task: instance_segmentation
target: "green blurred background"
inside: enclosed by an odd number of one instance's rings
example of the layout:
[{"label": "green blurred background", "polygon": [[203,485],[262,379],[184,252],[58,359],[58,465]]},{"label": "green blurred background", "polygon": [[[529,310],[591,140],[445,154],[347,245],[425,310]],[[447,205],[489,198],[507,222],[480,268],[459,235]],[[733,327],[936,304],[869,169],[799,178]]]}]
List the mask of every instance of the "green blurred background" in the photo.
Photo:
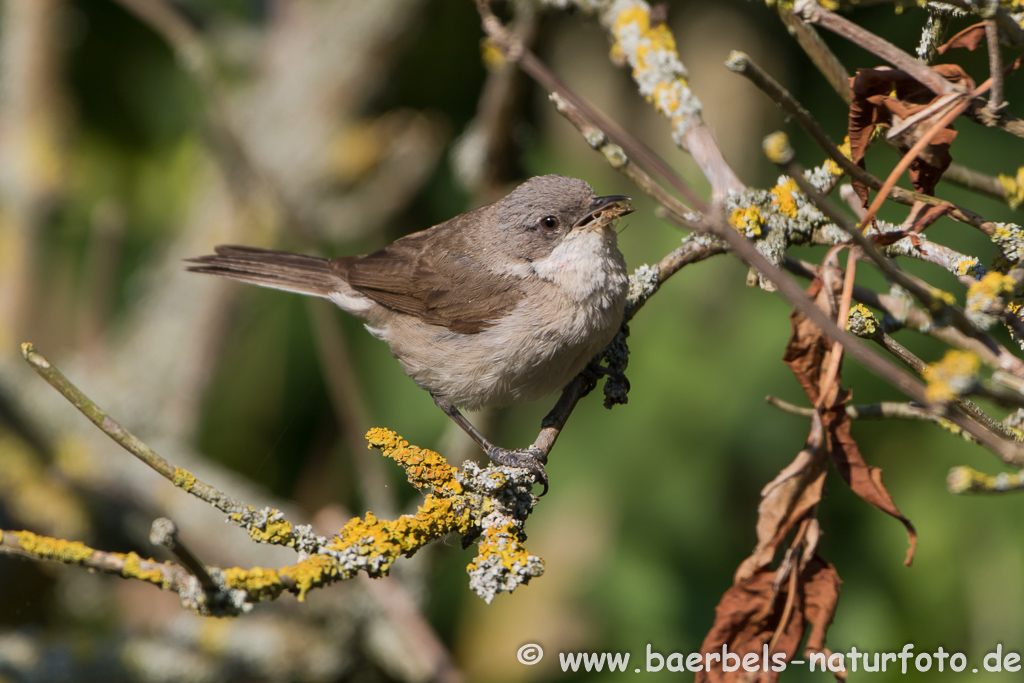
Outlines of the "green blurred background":
[{"label": "green blurred background", "polygon": [[[330,534],[352,514],[395,516],[418,502],[399,469],[364,450],[363,432],[382,425],[456,460],[480,456],[401,370],[386,348],[328,303],[187,274],[179,260],[231,242],[333,255],[364,253],[496,197],[527,176],[556,172],[585,178],[601,194],[632,194],[639,210],[626,220],[620,243],[631,268],[656,261],[680,242],[682,232],[654,215],[654,204],[594,153],[531,82],[515,81],[497,134],[480,135],[481,92],[500,80],[482,64],[480,19],[469,1],[394,2],[187,0],[173,5],[187,21],[179,51],[122,5],[108,0],[5,0],[0,28],[0,202],[0,526],[74,538],[103,549],[155,554],[145,539],[152,517],[170,513],[204,561],[221,566],[290,563],[289,553],[249,548],[243,533],[184,497],[102,437],[22,364],[17,343],[29,340],[120,421],[177,463],[257,504],[287,504],[291,518]],[[565,680],[556,664],[559,651],[629,651],[639,667],[647,644],[660,653],[697,651],[736,568],[752,549],[759,492],[802,448],[809,423],[765,404],[769,393],[803,405],[806,399],[780,359],[789,333],[788,308],[779,297],[745,286],[746,269],[730,256],[683,268],[631,323],[630,403],[607,412],[596,394],[578,406],[550,459],[551,491],[528,522],[529,549],[546,560],[545,576],[487,606],[468,590],[465,566],[474,555],[454,538],[398,565],[383,589],[362,581],[318,591],[302,606],[288,596],[240,620],[205,620],[180,611],[175,596],[108,577],[0,557],[0,680],[458,680],[482,681]],[[948,468],[961,463],[996,472],[997,458],[929,424],[856,422],[853,435],[921,536],[913,568],[902,566],[907,539],[899,523],[865,504],[831,473],[821,510],[822,552],[845,582],[828,644],[834,651],[960,650],[969,657],[964,680],[990,649],[1024,651],[1024,502],[1018,497],[951,497],[944,486]],[[749,186],[770,187],[777,174],[759,153],[762,136],[781,127],[790,132],[805,165],[820,164],[822,154],[757,91],[722,65],[731,49],[743,49],[791,89],[838,141],[845,132],[845,107],[787,35],[774,10],[752,2],[668,2],[668,21],[726,158]],[[668,127],[636,93],[627,72],[610,64],[606,35],[593,19],[575,14],[518,12],[534,25],[534,49],[566,81],[652,147],[704,194],[708,188],[693,163],[671,143]],[[955,160],[991,174],[1015,172],[1024,142],[965,122],[952,151]],[[529,444],[552,399],[476,418],[504,446]],[[882,5],[851,16],[912,53],[926,14]],[[983,236],[944,219],[929,236],[988,262],[996,250]],[[896,392],[849,363],[844,376],[858,404],[899,398]],[[940,184],[940,193],[994,220],[1020,220],[998,203]],[[877,65],[873,57],[828,36],[848,70]],[[962,286],[935,267],[907,264],[908,269],[963,298]],[[899,338],[928,362],[942,356],[940,344],[906,332]],[[542,644],[548,656],[533,668],[518,664],[515,650],[528,641]],[[876,148],[868,169],[885,176],[896,154]],[[979,82],[987,73],[983,53],[961,61]],[[931,680],[932,675],[887,673],[849,680]],[[830,680],[831,676],[790,670],[782,680]],[[616,679],[630,674],[577,674],[588,680]],[[880,279],[861,267],[862,283],[880,286]],[[818,261],[824,250],[793,250]]]}]

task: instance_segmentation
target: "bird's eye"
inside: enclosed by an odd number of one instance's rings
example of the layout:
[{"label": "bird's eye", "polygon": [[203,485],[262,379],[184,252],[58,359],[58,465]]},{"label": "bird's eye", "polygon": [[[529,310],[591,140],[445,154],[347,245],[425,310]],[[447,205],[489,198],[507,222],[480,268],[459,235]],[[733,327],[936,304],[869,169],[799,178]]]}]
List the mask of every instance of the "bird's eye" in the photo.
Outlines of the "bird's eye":
[{"label": "bird's eye", "polygon": [[559,225],[558,219],[554,216],[549,216],[544,217],[540,221],[540,225],[546,230],[551,231],[557,229]]}]

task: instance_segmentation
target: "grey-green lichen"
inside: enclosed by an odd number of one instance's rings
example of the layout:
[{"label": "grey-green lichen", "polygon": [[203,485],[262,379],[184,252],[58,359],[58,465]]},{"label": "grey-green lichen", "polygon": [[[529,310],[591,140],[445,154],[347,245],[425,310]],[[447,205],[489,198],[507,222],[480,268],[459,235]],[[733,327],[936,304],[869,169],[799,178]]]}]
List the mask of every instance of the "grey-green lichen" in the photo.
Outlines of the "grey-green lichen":
[{"label": "grey-green lichen", "polygon": [[[990,239],[1000,248],[1000,256],[1008,262],[1010,266],[1017,264],[1024,258],[1024,232],[1019,225],[1009,223],[995,223],[995,229]],[[994,264],[995,269],[1004,270],[1003,264]]]},{"label": "grey-green lichen", "polygon": [[978,329],[987,330],[995,324],[1007,306],[1008,301],[1013,295],[1016,283],[1012,277],[995,271],[990,271],[985,276],[971,284],[968,289],[964,312],[968,320]]}]

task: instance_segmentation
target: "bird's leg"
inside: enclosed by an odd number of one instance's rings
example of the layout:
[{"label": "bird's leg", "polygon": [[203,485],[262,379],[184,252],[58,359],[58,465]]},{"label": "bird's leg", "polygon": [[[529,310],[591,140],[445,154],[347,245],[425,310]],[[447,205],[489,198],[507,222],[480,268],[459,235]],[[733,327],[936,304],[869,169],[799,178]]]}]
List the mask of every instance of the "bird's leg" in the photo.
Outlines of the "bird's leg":
[{"label": "bird's leg", "polygon": [[508,450],[495,445],[488,441],[453,404],[450,400],[431,394],[436,404],[468,435],[483,449],[492,462],[506,466],[526,469],[532,472],[538,481],[543,484],[545,494],[548,488],[548,478],[544,468],[547,457],[543,451],[535,447],[518,450]]}]

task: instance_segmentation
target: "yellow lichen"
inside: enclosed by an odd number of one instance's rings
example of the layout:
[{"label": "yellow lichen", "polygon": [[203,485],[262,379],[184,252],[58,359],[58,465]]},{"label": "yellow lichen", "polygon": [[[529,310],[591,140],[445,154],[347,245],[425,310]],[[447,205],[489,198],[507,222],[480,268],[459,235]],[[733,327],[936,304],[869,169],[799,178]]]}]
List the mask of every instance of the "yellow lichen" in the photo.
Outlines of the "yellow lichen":
[{"label": "yellow lichen", "polygon": [[38,558],[58,561],[67,564],[81,564],[92,557],[94,550],[79,542],[37,535],[28,531],[16,531],[14,532],[20,546],[26,551]]},{"label": "yellow lichen", "polygon": [[794,195],[798,190],[795,180],[791,178],[787,178],[784,182],[772,188],[771,192],[773,197],[772,202],[778,207],[779,211],[791,218],[796,218],[798,214],[798,207]]},{"label": "yellow lichen", "polygon": [[738,208],[734,209],[730,217],[729,222],[741,233],[750,236],[756,237],[761,235],[761,228],[764,222],[760,210],[755,206],[751,206],[746,208]]},{"label": "yellow lichen", "polygon": [[514,572],[531,564],[528,550],[518,541],[518,532],[513,524],[509,523],[504,525],[498,525],[485,529],[479,543],[478,555],[467,567],[467,571],[472,572],[478,569],[480,562],[496,556],[501,566],[510,572]]},{"label": "yellow lichen", "polygon": [[663,50],[675,52],[676,46],[673,35],[666,24],[660,23],[651,26],[649,10],[640,5],[634,5],[620,12],[614,24],[613,33],[618,36],[622,29],[632,23],[636,23],[642,38],[650,42],[643,46],[644,50]]},{"label": "yellow lichen", "polygon": [[974,385],[980,366],[980,359],[974,353],[956,350],[949,350],[940,361],[927,365],[922,372],[923,379],[927,382],[926,397],[929,402],[948,402],[965,393]]},{"label": "yellow lichen", "polygon": [[457,469],[436,452],[411,445],[392,431],[380,428],[374,428],[367,432],[366,437],[369,447],[381,450],[384,456],[394,460],[405,469],[410,483],[418,489],[431,489],[441,495],[449,496],[462,494],[463,488],[454,477]]},{"label": "yellow lichen", "polygon": [[196,477],[188,471],[181,468],[176,467],[172,481],[175,486],[180,488],[187,492],[192,490],[196,482]]},{"label": "yellow lichen", "polygon": [[990,298],[1004,297],[1012,294],[1016,285],[1014,278],[994,271],[991,271],[982,278],[971,285],[968,290],[968,298],[979,296]]},{"label": "yellow lichen", "polygon": [[429,495],[414,515],[403,515],[395,520],[381,520],[368,511],[363,518],[353,518],[341,529],[338,540],[332,545],[332,549],[339,550],[351,547],[356,548],[359,555],[375,559],[380,574],[385,574],[400,555],[411,555],[428,543],[450,532],[467,533],[472,523],[468,510],[457,510],[452,500]]},{"label": "yellow lichen", "polygon": [[[823,165],[826,171],[836,177],[842,176],[844,172],[839,164],[831,158],[825,160]],[[849,138],[847,135],[844,141],[838,148],[840,152],[848,159],[851,159],[851,154]]]},{"label": "yellow lichen", "polygon": [[123,556],[124,562],[123,568],[121,574],[126,578],[136,578],[153,584],[162,587],[166,587],[166,582],[164,573],[157,569],[150,569],[146,570],[141,568],[142,558],[133,551]]},{"label": "yellow lichen", "polygon": [[1016,209],[1024,202],[1024,165],[1017,169],[1016,176],[1009,176],[1004,174],[1000,174],[996,177],[1004,189],[1006,196],[1006,201],[1010,207]]},{"label": "yellow lichen", "polygon": [[955,267],[957,275],[962,276],[974,274],[979,266],[978,258],[973,257],[966,257],[958,262]]},{"label": "yellow lichen", "polygon": [[957,425],[945,418],[938,418],[937,424],[944,429],[954,435],[959,436],[963,434],[963,430]]},{"label": "yellow lichen", "polygon": [[931,294],[936,301],[947,306],[952,306],[956,304],[956,298],[952,293],[936,288],[932,288]]},{"label": "yellow lichen", "polygon": [[313,555],[305,560],[290,567],[283,568],[280,572],[281,577],[287,577],[294,581],[297,592],[297,598],[299,602],[303,602],[309,590],[317,586],[322,585],[340,576],[341,572],[338,562],[329,556],[321,555]]},{"label": "yellow lichen", "polygon": [[275,521],[268,521],[262,529],[252,526],[249,530],[250,535],[256,542],[280,545],[290,547],[294,545],[294,537],[291,524],[282,519]]},{"label": "yellow lichen", "polygon": [[[663,56],[667,53],[677,57],[677,50],[673,35],[667,25],[663,23],[651,25],[649,9],[636,3],[620,12],[614,23],[612,32],[615,37],[611,50],[611,59],[619,64],[626,53],[621,42],[626,28],[635,24],[640,39],[635,46],[635,59],[632,72],[635,80],[643,81],[646,72],[665,63]],[[687,80],[681,75],[676,75],[670,82],[657,84],[652,92],[646,93],[646,99],[672,120],[674,126],[678,126],[684,116],[677,111],[682,100],[684,89],[688,88]]]},{"label": "yellow lichen", "polygon": [[279,574],[276,570],[255,567],[247,570],[236,567],[222,570],[225,585],[230,588],[245,590],[253,601],[276,598],[285,589]]},{"label": "yellow lichen", "polygon": [[879,330],[879,322],[870,309],[862,304],[856,303],[849,311],[847,323],[847,329],[857,336],[869,338],[874,336]]}]

